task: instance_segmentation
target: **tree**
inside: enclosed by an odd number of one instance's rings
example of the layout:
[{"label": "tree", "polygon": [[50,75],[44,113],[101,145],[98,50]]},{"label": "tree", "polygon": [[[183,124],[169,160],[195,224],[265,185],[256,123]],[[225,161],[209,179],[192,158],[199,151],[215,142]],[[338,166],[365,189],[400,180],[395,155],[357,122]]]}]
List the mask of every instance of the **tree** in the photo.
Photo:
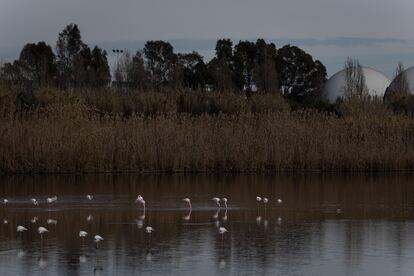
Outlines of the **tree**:
[{"label": "tree", "polygon": [[210,74],[212,78],[212,83],[218,91],[231,91],[236,89],[235,81],[235,77],[233,69],[233,54],[232,43],[230,39],[219,39],[216,44],[216,52],[215,56],[209,63],[207,67]]},{"label": "tree", "polygon": [[346,98],[356,97],[362,99],[368,96],[368,87],[367,89],[365,78],[362,67],[357,59],[347,58],[345,65],[345,74],[346,74],[345,78],[344,94]]},{"label": "tree", "polygon": [[89,82],[90,86],[97,88],[98,87],[103,87],[107,85],[111,80],[110,69],[108,64],[107,55],[106,51],[102,49],[95,45],[91,53],[89,72]]},{"label": "tree", "polygon": [[82,48],[74,55],[73,60],[72,68],[71,81],[72,86],[77,87],[85,87],[89,86],[90,82],[90,72],[91,56],[91,52],[89,47],[85,45],[82,45]]},{"label": "tree", "polygon": [[296,46],[287,45],[279,49],[278,53],[277,64],[278,71],[280,75],[280,89],[282,94],[293,100],[300,103],[309,100],[315,100],[320,98],[321,91],[326,79],[326,67],[318,60],[314,61],[312,56]]},{"label": "tree", "polygon": [[278,74],[276,68],[276,62],[277,52],[276,47],[273,43],[267,44],[263,39],[259,39],[256,43],[256,52],[257,50],[256,62],[254,70],[254,75],[258,88],[265,93],[271,93],[279,91],[278,84]]},{"label": "tree", "polygon": [[129,51],[125,51],[121,56],[116,66],[114,71],[114,75],[115,81],[118,87],[142,89],[148,88],[148,73],[144,67],[144,60],[140,51],[137,51],[133,57]]},{"label": "tree", "polygon": [[236,84],[239,90],[245,90],[250,92],[256,83],[254,79],[254,71],[256,64],[257,55],[257,51],[255,43],[247,41],[241,41],[235,46],[234,55],[234,68]]},{"label": "tree", "polygon": [[17,83],[25,80],[22,73],[21,68],[19,61],[18,62],[17,60],[12,63],[5,63],[0,69],[0,77],[2,81],[5,81],[11,83]]},{"label": "tree", "polygon": [[207,68],[205,64],[201,55],[196,52],[184,54],[178,54],[178,62],[182,68],[182,78],[183,86],[189,88],[196,90],[204,88],[208,78]]},{"label": "tree", "polygon": [[404,73],[405,69],[403,63],[401,62],[399,62],[396,69],[395,73],[395,77],[393,82],[394,84],[393,90],[395,90],[394,92],[404,95],[408,95],[410,91],[409,85],[405,75]]},{"label": "tree", "polygon": [[58,39],[56,45],[57,59],[57,63],[59,83],[61,86],[66,87],[74,83],[74,60],[76,55],[83,49],[85,45],[82,41],[80,31],[76,24],[70,24],[59,34]]},{"label": "tree", "polygon": [[148,41],[145,45],[143,50],[145,57],[145,66],[149,73],[150,79],[154,87],[159,87],[160,85],[167,84],[171,75],[171,71],[173,67],[173,64],[176,59],[176,57],[173,51],[173,48],[170,43],[162,41]]},{"label": "tree", "polygon": [[46,86],[51,85],[55,77],[56,71],[55,56],[50,46],[43,42],[36,43],[38,44],[30,43],[25,45],[22,50],[19,57],[18,63],[19,69],[23,77],[27,80],[32,82],[36,86]]},{"label": "tree", "polygon": [[408,81],[406,77],[404,66],[401,61],[399,62],[396,69],[395,73],[395,77],[391,85],[387,89],[384,96],[384,100],[385,104],[389,106],[396,112],[404,112],[410,114],[414,114],[414,97],[411,93],[410,87]]}]

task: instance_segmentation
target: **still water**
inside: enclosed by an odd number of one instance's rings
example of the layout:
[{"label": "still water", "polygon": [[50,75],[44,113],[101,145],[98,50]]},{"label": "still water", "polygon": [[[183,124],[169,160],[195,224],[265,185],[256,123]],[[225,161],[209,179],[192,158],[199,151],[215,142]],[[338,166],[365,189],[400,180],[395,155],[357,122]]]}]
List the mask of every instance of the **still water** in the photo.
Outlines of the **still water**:
[{"label": "still water", "polygon": [[[267,176],[161,176],[109,175],[89,176],[17,176],[0,178],[0,275],[199,275],[406,275],[412,275],[414,271],[414,177],[406,175],[382,176],[324,176],[314,175],[273,177]],[[228,197],[228,209],[215,207],[211,197]],[[139,193],[146,199],[146,211],[134,202]],[[256,202],[256,196],[266,197],[270,200],[266,207]],[[96,247],[92,239],[96,233],[106,239]],[[36,231],[40,225],[50,230],[42,238]],[[91,235],[83,240],[79,238],[79,230],[87,231]],[[185,197],[191,198],[192,212],[181,199]],[[16,232],[17,225],[25,226],[29,230],[20,234]],[[57,195],[58,201],[47,205],[46,198]],[[218,235],[218,227],[225,227],[229,232],[222,236]],[[150,236],[144,231],[147,225],[156,229]],[[35,197],[40,203],[36,207],[29,201]],[[86,198],[87,193],[95,196],[91,201]],[[3,198],[8,198],[8,204],[3,204]],[[279,197],[283,203],[276,203]]]}]

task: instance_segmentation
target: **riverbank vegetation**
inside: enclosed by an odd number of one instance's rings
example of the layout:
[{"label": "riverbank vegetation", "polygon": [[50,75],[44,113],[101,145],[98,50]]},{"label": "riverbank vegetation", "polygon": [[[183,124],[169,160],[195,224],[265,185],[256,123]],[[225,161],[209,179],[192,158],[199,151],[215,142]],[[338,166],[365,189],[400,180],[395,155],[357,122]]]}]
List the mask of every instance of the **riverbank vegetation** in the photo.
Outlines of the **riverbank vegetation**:
[{"label": "riverbank vegetation", "polygon": [[[78,27],[71,23],[60,33],[56,45],[56,53],[44,42],[26,44],[16,62],[0,65],[0,171],[6,173],[191,172],[243,172],[266,173],[293,171],[347,172],[352,171],[412,171],[414,167],[414,121],[412,117],[412,99],[408,94],[397,101],[372,98],[366,94],[362,75],[356,86],[351,86],[349,95],[333,104],[326,104],[321,97],[322,88],[326,78],[326,70],[322,63],[297,47],[288,45],[279,49],[273,44],[260,39],[255,42],[241,41],[234,46],[229,39],[217,40],[215,57],[207,64],[198,53],[176,53],[167,41],[148,41],[144,48],[134,54],[113,49],[119,57],[111,77],[106,51],[96,46],[92,50],[82,41]],[[351,63],[358,69],[359,63]]]},{"label": "riverbank vegetation", "polygon": [[16,106],[17,93],[2,89],[0,99],[0,167],[2,172],[25,173],[123,172],[252,172],[267,173],[279,171],[389,171],[414,169],[414,121],[409,115],[395,114],[384,106],[381,101],[373,99],[363,102],[358,99],[349,99],[336,106],[336,113],[312,109],[291,110],[287,100],[277,95],[258,95],[248,98],[232,93],[209,94],[187,91],[132,92],[124,95],[112,90],[67,92],[43,89],[33,93],[31,106]]}]

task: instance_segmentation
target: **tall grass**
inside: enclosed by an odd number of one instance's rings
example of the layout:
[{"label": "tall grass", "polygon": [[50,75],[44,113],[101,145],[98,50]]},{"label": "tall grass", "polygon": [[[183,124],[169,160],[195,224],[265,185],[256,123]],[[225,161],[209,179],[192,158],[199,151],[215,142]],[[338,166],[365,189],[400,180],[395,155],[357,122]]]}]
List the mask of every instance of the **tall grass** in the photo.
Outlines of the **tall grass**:
[{"label": "tall grass", "polygon": [[343,116],[315,110],[290,111],[288,106],[280,96],[260,95],[248,99],[235,94],[203,94],[199,92],[178,91],[120,93],[113,91],[83,91],[67,92],[46,90],[36,91],[31,97],[33,104],[24,103],[25,109],[17,108],[18,102],[11,92],[2,90],[0,94],[0,170],[4,172],[21,173],[117,172],[270,172],[295,170],[344,171],[389,171],[414,169],[414,121],[411,117],[394,114],[375,100],[364,103],[348,101],[341,104],[340,109]]}]

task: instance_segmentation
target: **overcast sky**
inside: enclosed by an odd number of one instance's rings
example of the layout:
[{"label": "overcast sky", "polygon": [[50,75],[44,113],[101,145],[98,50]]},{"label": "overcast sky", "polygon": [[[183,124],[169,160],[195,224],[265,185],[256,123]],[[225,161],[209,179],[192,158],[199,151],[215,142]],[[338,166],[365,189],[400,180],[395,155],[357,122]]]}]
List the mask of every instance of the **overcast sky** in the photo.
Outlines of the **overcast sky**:
[{"label": "overcast sky", "polygon": [[0,0],[0,58],[6,60],[17,53],[25,43],[43,40],[54,45],[58,34],[70,22],[78,23],[85,43],[110,47],[114,46],[128,48],[134,52],[145,40],[158,39],[175,41],[177,50],[187,50],[192,47],[209,57],[216,38],[229,37],[236,41],[240,39],[254,39],[261,37],[274,40],[278,47],[290,42],[297,44],[327,64],[330,74],[342,65],[345,56],[354,56],[374,67],[384,71],[389,75],[397,62],[401,60],[408,66],[414,65],[414,15],[414,0],[245,0],[73,0]]}]

